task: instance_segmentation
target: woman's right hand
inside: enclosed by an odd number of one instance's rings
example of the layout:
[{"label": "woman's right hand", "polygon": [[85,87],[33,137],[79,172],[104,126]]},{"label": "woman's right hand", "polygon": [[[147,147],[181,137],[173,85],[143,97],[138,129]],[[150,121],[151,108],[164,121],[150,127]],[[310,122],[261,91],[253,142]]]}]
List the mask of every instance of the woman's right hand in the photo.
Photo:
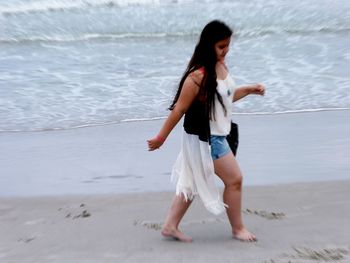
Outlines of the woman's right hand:
[{"label": "woman's right hand", "polygon": [[149,151],[153,151],[160,148],[163,145],[164,141],[163,141],[159,138],[158,137],[158,136],[155,137],[149,140],[147,140],[148,145],[148,149]]}]

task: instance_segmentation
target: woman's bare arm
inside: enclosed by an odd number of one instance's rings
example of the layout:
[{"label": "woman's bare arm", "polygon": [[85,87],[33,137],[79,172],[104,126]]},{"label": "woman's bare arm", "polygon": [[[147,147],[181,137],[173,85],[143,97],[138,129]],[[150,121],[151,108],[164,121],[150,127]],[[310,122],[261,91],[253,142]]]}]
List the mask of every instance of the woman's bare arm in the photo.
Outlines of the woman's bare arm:
[{"label": "woman's bare arm", "polygon": [[148,145],[149,151],[152,151],[159,148],[164,142],[173,129],[177,124],[188,109],[198,94],[199,92],[199,87],[197,83],[201,83],[202,75],[197,74],[193,74],[187,78],[184,83],[178,100],[176,103],[174,108],[169,115],[163,125],[157,136],[147,141]]}]

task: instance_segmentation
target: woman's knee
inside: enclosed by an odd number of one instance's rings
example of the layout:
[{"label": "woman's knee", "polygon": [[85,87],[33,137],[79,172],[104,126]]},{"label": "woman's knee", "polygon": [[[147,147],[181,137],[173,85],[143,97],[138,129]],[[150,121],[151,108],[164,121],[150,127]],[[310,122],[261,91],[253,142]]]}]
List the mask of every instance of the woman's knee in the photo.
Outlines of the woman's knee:
[{"label": "woman's knee", "polygon": [[234,176],[236,177],[232,179],[227,182],[224,182],[226,188],[229,188],[233,190],[241,190],[243,181],[243,179],[242,175],[237,175],[239,176]]}]

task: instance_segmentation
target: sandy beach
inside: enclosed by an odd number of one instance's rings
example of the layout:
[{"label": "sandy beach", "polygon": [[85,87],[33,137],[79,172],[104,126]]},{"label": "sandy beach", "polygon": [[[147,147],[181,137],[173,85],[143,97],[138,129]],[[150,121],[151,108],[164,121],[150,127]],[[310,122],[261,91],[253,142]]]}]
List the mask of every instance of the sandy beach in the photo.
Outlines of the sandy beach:
[{"label": "sandy beach", "polygon": [[162,150],[151,153],[147,152],[145,140],[156,133],[163,120],[121,124],[57,131],[5,133],[0,134],[1,153],[0,160],[0,261],[5,263],[54,262],[226,262],[350,262],[350,229],[347,225],[350,217],[350,137],[350,110],[274,115],[236,115],[235,120],[239,123],[241,135],[238,156],[245,178],[243,213],[247,227],[259,238],[258,243],[244,243],[231,238],[229,224],[225,215],[213,216],[206,211],[200,200],[196,199],[183,221],[181,228],[195,239],[193,243],[185,244],[164,239],[160,235],[160,228],[172,198],[174,186],[169,181],[171,166],[177,155],[181,138],[181,124],[176,128]]},{"label": "sandy beach", "polygon": [[[297,263],[350,262],[350,0],[267,0],[204,1],[194,0],[0,0],[0,263]],[[208,212],[197,196],[179,227],[184,233],[193,238],[193,243],[183,243],[162,237],[161,229],[177,187],[171,181],[171,172],[180,150],[183,131],[182,123],[178,124],[159,150],[148,152],[147,140],[156,136],[165,120],[186,68],[191,68],[203,65],[209,74],[214,54],[222,63],[215,65],[216,76],[227,90],[227,99],[232,96],[231,81],[225,77],[227,68],[236,88],[260,83],[267,88],[263,98],[257,88],[241,93],[245,98],[232,104],[232,120],[239,125],[239,143],[237,159],[243,175],[243,198],[241,210],[246,228],[258,237],[258,243],[245,243],[233,238],[226,214],[216,216]],[[211,26],[206,27],[212,20],[220,20],[232,30],[217,30],[207,38],[205,32],[211,32]],[[223,183],[216,177],[217,188],[223,193]],[[208,44],[213,52],[200,52]]]},{"label": "sandy beach", "polygon": [[258,243],[244,243],[231,238],[230,227],[225,215],[216,217],[206,212],[199,200],[195,201],[183,220],[182,229],[194,238],[194,243],[187,244],[164,239],[160,236],[160,227],[172,197],[172,193],[159,193],[93,196],[73,196],[38,198],[2,198],[0,208],[1,215],[0,244],[0,262],[18,262],[138,262],[270,262],[350,262],[350,229],[347,224],[350,214],[350,181],[312,183],[251,187],[245,187],[243,211],[246,224],[259,238]]}]

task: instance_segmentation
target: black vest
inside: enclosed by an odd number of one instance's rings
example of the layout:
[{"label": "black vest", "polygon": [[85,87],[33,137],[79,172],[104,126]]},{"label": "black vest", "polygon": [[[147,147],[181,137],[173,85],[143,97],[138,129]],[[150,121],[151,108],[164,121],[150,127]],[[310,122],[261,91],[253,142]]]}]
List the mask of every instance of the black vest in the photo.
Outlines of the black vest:
[{"label": "black vest", "polygon": [[193,102],[185,114],[184,123],[184,128],[185,132],[189,134],[197,135],[199,136],[199,140],[210,143],[210,131],[209,114],[208,114],[206,109],[206,105],[204,101],[200,101],[197,97]]}]

